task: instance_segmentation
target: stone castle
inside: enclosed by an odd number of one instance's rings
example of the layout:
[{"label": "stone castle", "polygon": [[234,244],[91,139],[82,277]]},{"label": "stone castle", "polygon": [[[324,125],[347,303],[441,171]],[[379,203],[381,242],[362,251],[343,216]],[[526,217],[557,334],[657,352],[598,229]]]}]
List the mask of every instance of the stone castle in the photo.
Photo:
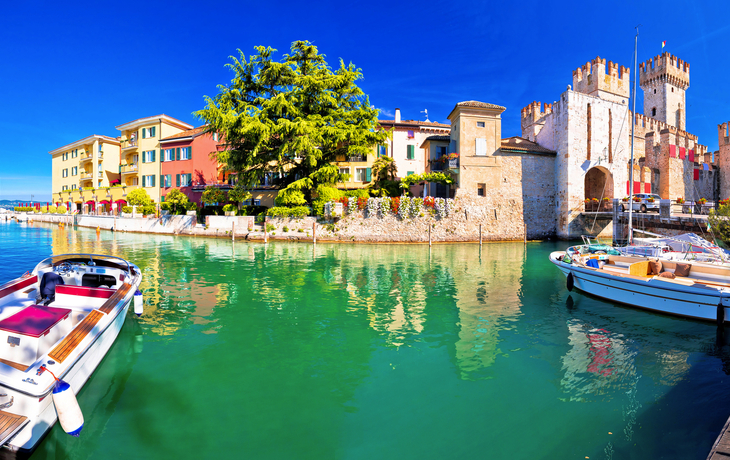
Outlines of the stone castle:
[{"label": "stone castle", "polygon": [[[686,110],[685,93],[689,85],[689,64],[667,52],[641,63],[639,67],[639,82],[644,94],[644,114],[633,114],[628,106],[631,88],[630,69],[598,57],[573,71],[572,85],[552,104],[532,103],[522,109],[521,120],[522,137],[555,152],[555,194],[556,236],[567,238],[579,236],[582,229],[579,218],[586,198],[620,198],[627,196],[631,186],[634,193],[656,193],[663,199],[716,199],[730,195],[730,179],[718,180],[723,164],[730,163],[730,145],[728,141],[728,123],[720,125],[720,152],[713,157],[694,135],[686,131]],[[634,135],[634,163],[630,166],[632,127]],[[633,186],[629,184],[629,169],[633,167]]]}]

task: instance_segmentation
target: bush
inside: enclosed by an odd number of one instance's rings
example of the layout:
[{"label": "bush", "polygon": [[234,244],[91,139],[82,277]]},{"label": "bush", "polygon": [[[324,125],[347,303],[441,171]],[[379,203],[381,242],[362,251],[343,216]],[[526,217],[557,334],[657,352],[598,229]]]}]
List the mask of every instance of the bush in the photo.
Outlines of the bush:
[{"label": "bush", "polygon": [[344,193],[340,190],[332,186],[322,184],[317,187],[315,192],[317,197],[312,204],[315,213],[318,217],[324,215],[324,204],[331,201],[336,201],[344,196]]},{"label": "bush", "polygon": [[122,212],[125,213],[132,213],[133,211],[133,207],[131,206],[123,206],[122,208]]},{"label": "bush", "polygon": [[286,218],[286,217],[297,218],[301,218],[307,216],[311,213],[311,209],[307,206],[287,207],[277,206],[269,209],[266,213],[268,216]]},{"label": "bush", "polygon": [[141,212],[145,215],[152,215],[156,214],[156,209],[155,205],[150,204],[142,206]]},{"label": "bush", "polygon": [[348,190],[344,191],[343,195],[346,197],[364,198],[366,199],[370,197],[370,194],[368,190],[363,188],[364,189],[358,189]]},{"label": "bush", "polygon": [[226,212],[236,211],[237,207],[235,205],[231,204],[227,204],[223,206],[223,211]]},{"label": "bush", "polygon": [[62,205],[57,207],[55,212],[59,214],[65,214],[67,211],[67,207]]},{"label": "bush", "polygon": [[262,213],[266,213],[268,209],[268,208],[264,206],[249,205],[247,206],[243,206],[241,209],[241,215],[252,216],[256,216]]},{"label": "bush", "polygon": [[169,211],[170,209],[170,205],[168,202],[164,202],[160,204],[160,209],[164,211]]}]

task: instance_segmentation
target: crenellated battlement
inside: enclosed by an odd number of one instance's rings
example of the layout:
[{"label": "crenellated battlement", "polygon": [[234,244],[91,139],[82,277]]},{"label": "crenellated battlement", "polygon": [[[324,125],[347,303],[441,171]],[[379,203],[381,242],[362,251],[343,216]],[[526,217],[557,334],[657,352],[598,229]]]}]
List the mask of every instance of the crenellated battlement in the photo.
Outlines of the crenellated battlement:
[{"label": "crenellated battlement", "polygon": [[599,57],[596,58],[573,71],[573,87],[574,91],[596,96],[605,96],[601,92],[617,96],[620,98],[628,98],[630,91],[630,70],[611,61],[606,64],[606,60]]},{"label": "crenellated battlement", "polygon": [[686,131],[673,126],[646,115],[636,113],[634,116],[635,129],[638,131],[653,131],[658,133],[665,130],[672,133],[672,134],[696,141],[699,137]]},{"label": "crenellated battlement", "polygon": [[667,52],[665,52],[660,55],[641,63],[639,67],[640,79],[640,86],[646,91],[645,85],[647,87],[659,82],[664,82],[669,83],[681,89],[685,90],[689,87],[690,81],[690,64],[674,56]]},{"label": "crenellated battlement", "polygon": [[726,122],[718,125],[718,140],[720,146],[726,145],[730,145],[730,122]]},{"label": "crenellated battlement", "polygon": [[533,103],[529,104],[521,110],[521,117],[524,125],[524,121],[536,121],[542,117],[548,114],[552,113],[552,104],[545,103],[543,108],[543,103],[535,101]]}]

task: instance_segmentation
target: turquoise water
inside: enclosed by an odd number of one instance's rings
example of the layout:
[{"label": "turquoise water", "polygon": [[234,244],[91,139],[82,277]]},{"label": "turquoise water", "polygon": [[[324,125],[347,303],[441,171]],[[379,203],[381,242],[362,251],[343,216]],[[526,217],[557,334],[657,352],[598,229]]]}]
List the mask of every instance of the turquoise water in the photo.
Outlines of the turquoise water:
[{"label": "turquoise water", "polygon": [[418,246],[393,245],[257,244],[219,240],[104,232],[2,221],[0,225],[0,282],[21,274],[50,252],[104,252],[131,259],[144,270],[145,315],[139,319],[130,313],[118,341],[78,396],[87,423],[80,439],[70,438],[57,425],[32,458],[36,459],[135,458],[363,459],[528,458],[573,459],[704,459],[730,413],[730,400],[725,393],[730,381],[730,345],[713,325],[624,308],[565,289],[565,278],[546,261],[550,251],[563,248],[565,243],[458,245]]}]

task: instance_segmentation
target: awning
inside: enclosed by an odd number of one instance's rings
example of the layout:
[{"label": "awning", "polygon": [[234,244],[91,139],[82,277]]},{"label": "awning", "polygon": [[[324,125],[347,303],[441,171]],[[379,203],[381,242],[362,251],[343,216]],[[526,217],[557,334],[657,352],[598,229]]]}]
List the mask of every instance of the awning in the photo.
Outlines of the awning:
[{"label": "awning", "polygon": [[100,203],[98,204],[110,204],[112,203],[108,200],[103,200],[98,202]]},{"label": "awning", "polygon": [[123,199],[119,199],[114,202],[118,204],[122,203],[120,204],[125,204],[126,206],[127,201]]},{"label": "awning", "polygon": [[87,204],[93,204],[91,205],[95,204],[95,201],[91,200],[88,201],[84,203]]}]

